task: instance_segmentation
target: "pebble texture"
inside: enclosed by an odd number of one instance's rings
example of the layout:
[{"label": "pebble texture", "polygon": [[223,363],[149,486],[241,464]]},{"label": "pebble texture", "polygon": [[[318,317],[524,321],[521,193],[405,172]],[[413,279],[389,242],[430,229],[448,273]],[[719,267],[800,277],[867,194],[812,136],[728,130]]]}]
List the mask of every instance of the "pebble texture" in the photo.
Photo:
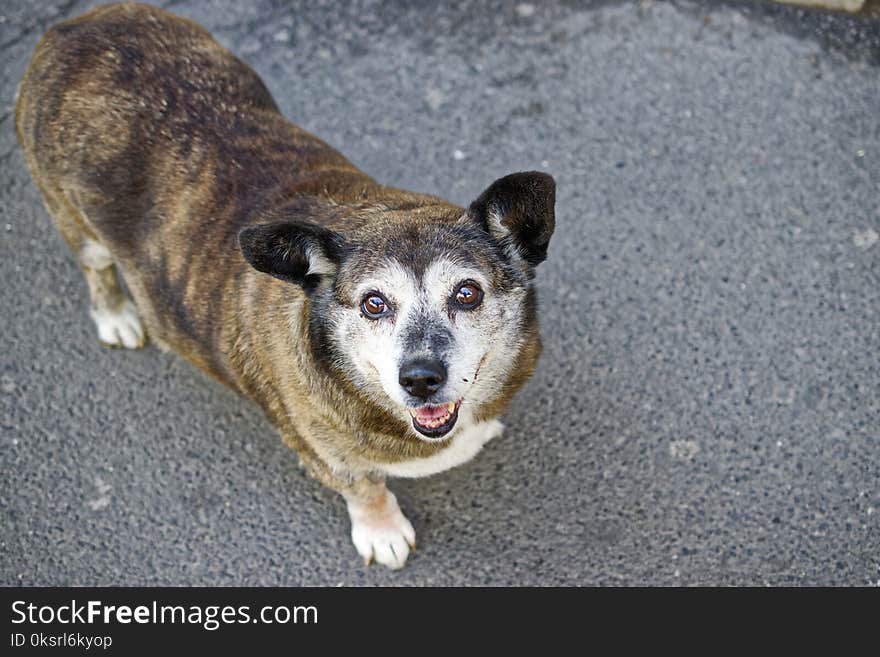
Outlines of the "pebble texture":
[{"label": "pebble texture", "polygon": [[680,585],[880,585],[880,23],[878,19],[743,2],[468,2],[449,7],[403,2],[173,2],[169,7],[204,24],[261,74],[286,115],[336,146],[364,170],[386,182],[467,203],[495,178],[515,170],[546,169],[558,182],[557,232],[538,278],[545,349],[539,370],[506,414],[507,433],[470,464],[429,479],[391,483],[419,535],[419,549],[402,572],[363,567],[348,540],[348,518],[341,500],[306,477],[257,409],[173,356],[151,348],[135,352],[102,350],[87,316],[86,286],[31,183],[12,130],[12,96],[37,39],[48,25],[89,8],[87,1],[4,4],[0,15],[0,262],[3,350],[0,402],[0,584],[9,585]]}]

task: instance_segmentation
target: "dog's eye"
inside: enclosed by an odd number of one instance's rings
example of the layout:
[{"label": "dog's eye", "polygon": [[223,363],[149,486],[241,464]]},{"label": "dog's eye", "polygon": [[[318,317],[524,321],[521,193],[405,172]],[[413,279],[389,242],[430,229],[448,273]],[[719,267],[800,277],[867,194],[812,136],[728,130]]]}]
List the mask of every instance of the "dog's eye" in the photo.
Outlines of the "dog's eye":
[{"label": "dog's eye", "polygon": [[361,311],[368,319],[377,319],[387,314],[389,310],[386,300],[379,294],[375,292],[369,292],[363,299],[361,303]]},{"label": "dog's eye", "polygon": [[468,310],[472,310],[479,306],[483,298],[483,292],[479,285],[472,281],[466,281],[458,286],[453,297],[453,304],[460,309]]}]

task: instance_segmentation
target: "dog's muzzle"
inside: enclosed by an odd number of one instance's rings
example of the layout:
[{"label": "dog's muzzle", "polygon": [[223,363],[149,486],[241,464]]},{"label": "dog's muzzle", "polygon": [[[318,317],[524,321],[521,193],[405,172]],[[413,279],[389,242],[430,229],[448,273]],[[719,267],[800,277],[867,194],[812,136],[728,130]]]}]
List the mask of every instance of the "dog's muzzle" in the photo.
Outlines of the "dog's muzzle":
[{"label": "dog's muzzle", "polygon": [[421,434],[432,439],[439,439],[451,431],[457,420],[460,401],[438,405],[428,405],[413,409],[409,409],[412,419],[413,427]]}]

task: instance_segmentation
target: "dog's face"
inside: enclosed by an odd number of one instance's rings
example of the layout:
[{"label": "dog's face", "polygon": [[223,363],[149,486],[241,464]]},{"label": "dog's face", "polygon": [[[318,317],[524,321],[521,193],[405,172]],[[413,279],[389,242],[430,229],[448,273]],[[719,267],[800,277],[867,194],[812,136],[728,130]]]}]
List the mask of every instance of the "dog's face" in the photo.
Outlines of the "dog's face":
[{"label": "dog's face", "polygon": [[507,378],[517,346],[526,306],[528,280],[526,274],[506,260],[488,236],[474,226],[429,224],[401,230],[395,229],[379,235],[365,235],[339,271],[336,283],[336,301],[325,314],[336,353],[342,356],[342,366],[354,383],[387,409],[404,416],[424,439],[441,439],[453,429],[460,417],[464,422],[474,407],[489,400],[496,386]]},{"label": "dog's face", "polygon": [[285,223],[247,228],[239,239],[246,257],[257,269],[301,284],[311,296],[310,321],[333,354],[334,366],[377,405],[408,422],[420,439],[443,440],[457,427],[470,421],[478,407],[493,400],[515,367],[524,329],[534,310],[531,282],[534,268],[544,257],[554,226],[554,183],[546,174],[528,173],[510,175],[494,183],[461,217],[433,217],[431,207],[407,211],[376,210],[344,235],[311,225]]}]

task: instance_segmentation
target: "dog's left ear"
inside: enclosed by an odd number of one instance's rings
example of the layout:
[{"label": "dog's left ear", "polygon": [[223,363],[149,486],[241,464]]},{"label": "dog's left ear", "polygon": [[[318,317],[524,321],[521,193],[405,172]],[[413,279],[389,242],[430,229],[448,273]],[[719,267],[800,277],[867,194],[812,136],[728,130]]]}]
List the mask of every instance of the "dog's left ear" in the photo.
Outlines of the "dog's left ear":
[{"label": "dog's left ear", "polygon": [[467,216],[480,225],[503,245],[519,254],[526,261],[534,267],[545,260],[550,239],[555,227],[555,182],[551,175],[541,172],[534,171],[510,174],[495,181],[469,206]]},{"label": "dog's left ear", "polygon": [[316,290],[322,277],[335,275],[344,253],[345,245],[343,237],[337,233],[313,223],[298,221],[283,221],[276,223],[257,225],[243,229],[238,236],[239,245],[246,260],[256,269],[280,279],[300,285],[309,295]]}]

